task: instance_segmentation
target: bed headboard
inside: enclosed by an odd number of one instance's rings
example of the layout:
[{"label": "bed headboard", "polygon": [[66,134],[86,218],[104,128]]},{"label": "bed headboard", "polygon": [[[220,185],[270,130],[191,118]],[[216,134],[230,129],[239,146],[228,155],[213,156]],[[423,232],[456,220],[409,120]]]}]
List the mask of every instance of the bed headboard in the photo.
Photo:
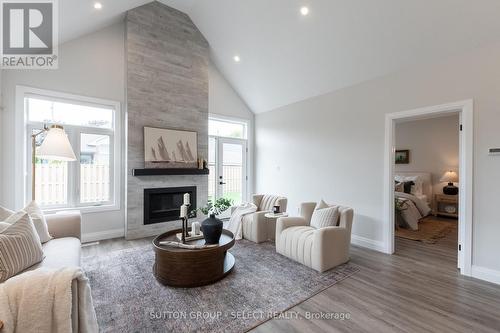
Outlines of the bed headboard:
[{"label": "bed headboard", "polygon": [[422,179],[423,183],[423,192],[427,197],[428,202],[432,202],[433,198],[433,189],[431,173],[427,172],[403,172],[399,171],[394,173],[396,177],[398,175],[408,177],[414,176],[418,176]]}]

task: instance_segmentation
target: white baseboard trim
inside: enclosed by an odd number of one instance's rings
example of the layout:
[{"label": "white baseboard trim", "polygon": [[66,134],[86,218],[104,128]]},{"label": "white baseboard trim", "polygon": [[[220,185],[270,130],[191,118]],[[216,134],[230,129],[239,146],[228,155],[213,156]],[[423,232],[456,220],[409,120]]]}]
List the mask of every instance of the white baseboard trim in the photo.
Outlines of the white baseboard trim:
[{"label": "white baseboard trim", "polygon": [[473,265],[471,268],[471,276],[475,278],[487,281],[492,283],[499,284],[500,284],[500,271],[491,269],[484,267]]},{"label": "white baseboard trim", "polygon": [[112,229],[114,230],[99,231],[101,232],[86,233],[82,234],[82,243],[94,242],[108,239],[124,237],[124,229]]},{"label": "white baseboard trim", "polygon": [[386,251],[384,242],[380,241],[376,241],[371,239],[356,235],[352,234],[354,235],[351,235],[351,243],[354,245],[358,246],[385,253]]}]

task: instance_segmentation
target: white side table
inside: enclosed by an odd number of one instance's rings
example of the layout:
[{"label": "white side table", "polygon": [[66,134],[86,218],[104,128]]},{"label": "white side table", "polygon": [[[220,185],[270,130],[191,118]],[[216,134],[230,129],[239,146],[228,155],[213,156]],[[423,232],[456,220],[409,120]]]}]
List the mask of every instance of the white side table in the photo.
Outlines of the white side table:
[{"label": "white side table", "polygon": [[276,226],[276,222],[278,218],[284,217],[288,217],[288,213],[281,213],[275,214],[271,212],[264,215],[267,219],[267,238],[274,241],[275,240]]}]

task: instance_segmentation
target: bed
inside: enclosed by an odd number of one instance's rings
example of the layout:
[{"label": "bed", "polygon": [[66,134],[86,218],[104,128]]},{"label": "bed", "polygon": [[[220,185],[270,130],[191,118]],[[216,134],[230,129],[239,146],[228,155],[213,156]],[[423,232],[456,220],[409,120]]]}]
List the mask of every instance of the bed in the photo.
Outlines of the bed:
[{"label": "bed", "polygon": [[[401,212],[401,219],[397,220],[397,226],[414,230],[418,230],[418,224],[422,218],[427,216],[431,213],[430,202],[433,197],[433,188],[431,180],[431,174],[424,172],[397,172],[394,177],[396,187],[395,188],[395,198],[402,204],[403,208]],[[401,187],[397,186],[398,183],[410,182],[413,181],[415,185],[411,185],[411,190],[406,193],[401,191]]]}]

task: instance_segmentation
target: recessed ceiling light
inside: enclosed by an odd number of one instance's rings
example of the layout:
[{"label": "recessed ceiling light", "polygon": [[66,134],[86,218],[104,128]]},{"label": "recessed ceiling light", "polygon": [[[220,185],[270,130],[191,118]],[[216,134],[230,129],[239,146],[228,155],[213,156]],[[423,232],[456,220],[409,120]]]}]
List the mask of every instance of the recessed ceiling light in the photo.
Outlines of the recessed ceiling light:
[{"label": "recessed ceiling light", "polygon": [[234,61],[238,63],[239,62],[241,61],[240,57],[237,55],[236,54],[233,58]]},{"label": "recessed ceiling light", "polygon": [[102,4],[99,2],[95,2],[94,4],[94,8],[98,10],[102,9]]},{"label": "recessed ceiling light", "polygon": [[305,6],[304,6],[300,8],[300,13],[304,16],[308,15],[309,13],[309,8]]}]

